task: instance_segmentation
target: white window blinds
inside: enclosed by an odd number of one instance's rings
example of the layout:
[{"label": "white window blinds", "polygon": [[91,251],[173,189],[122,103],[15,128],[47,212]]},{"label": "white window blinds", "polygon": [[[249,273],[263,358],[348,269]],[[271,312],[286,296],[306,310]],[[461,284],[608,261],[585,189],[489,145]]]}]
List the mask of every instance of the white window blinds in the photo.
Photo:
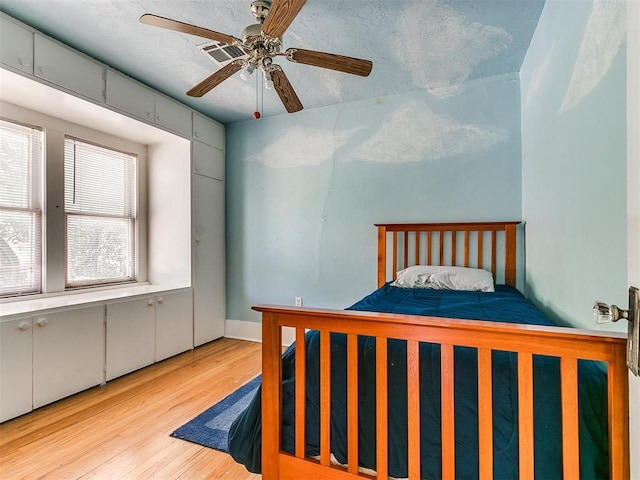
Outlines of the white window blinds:
[{"label": "white window blinds", "polygon": [[137,221],[136,204],[136,156],[109,149],[68,137],[65,140],[65,194],[67,287],[74,287],[135,281],[137,273],[136,240]]},{"label": "white window blinds", "polygon": [[20,295],[41,292],[41,271],[42,245],[41,224],[42,220],[41,209],[42,188],[41,175],[43,134],[41,129],[22,125],[0,119],[0,296]]}]

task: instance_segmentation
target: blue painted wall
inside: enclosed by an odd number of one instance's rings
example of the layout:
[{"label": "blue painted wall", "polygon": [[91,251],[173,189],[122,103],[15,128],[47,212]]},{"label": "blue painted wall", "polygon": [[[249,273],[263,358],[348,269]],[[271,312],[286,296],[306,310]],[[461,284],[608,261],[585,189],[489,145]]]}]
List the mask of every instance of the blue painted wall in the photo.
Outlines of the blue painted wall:
[{"label": "blue painted wall", "polygon": [[344,308],[376,288],[376,222],[409,222],[451,220],[518,220],[521,216],[521,175],[520,85],[516,74],[470,82],[460,87],[450,96],[435,96],[424,91],[379,98],[233,124],[226,129],[227,281],[227,319],[258,321],[259,316],[249,309],[255,303],[293,304],[295,296],[302,296],[306,306]]},{"label": "blue painted wall", "polygon": [[[527,296],[533,299],[553,318],[584,328],[596,328],[590,310],[597,299],[626,306],[626,115],[625,4],[621,1],[569,1],[547,0],[521,71],[522,101],[522,170],[523,218],[526,222],[527,238],[526,256]],[[625,325],[605,325],[605,329],[627,328]]]}]

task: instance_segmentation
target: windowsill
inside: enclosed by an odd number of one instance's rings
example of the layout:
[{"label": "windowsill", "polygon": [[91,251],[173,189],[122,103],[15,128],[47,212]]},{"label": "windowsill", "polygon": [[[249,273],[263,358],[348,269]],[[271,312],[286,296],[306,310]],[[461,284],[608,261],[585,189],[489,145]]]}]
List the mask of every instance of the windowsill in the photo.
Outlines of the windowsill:
[{"label": "windowsill", "polygon": [[190,287],[169,287],[165,285],[137,284],[110,288],[74,291],[55,294],[34,295],[3,300],[0,304],[0,319],[4,320],[7,317],[37,314],[44,311],[69,308],[85,307],[96,304],[147,295],[151,295],[164,292],[185,290]]}]

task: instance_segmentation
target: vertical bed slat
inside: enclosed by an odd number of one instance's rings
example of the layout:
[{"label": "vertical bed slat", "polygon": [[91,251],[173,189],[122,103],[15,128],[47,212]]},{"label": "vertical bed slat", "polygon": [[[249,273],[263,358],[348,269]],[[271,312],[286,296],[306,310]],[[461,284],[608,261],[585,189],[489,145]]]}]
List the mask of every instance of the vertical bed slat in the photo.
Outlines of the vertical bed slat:
[{"label": "vertical bed slat", "polygon": [[517,234],[516,225],[505,225],[505,282],[507,285],[516,286],[516,236]]},{"label": "vertical bed slat", "polygon": [[347,337],[347,397],[348,401],[347,410],[347,416],[348,424],[347,428],[348,436],[348,450],[347,455],[348,471],[354,474],[358,474],[358,423],[359,419],[358,404],[358,336],[350,333]]},{"label": "vertical bed slat", "polygon": [[431,266],[432,262],[432,238],[433,232],[429,231],[426,233],[427,239],[426,247],[427,249],[427,257],[426,264]]},{"label": "vertical bed slat", "polygon": [[451,261],[450,265],[455,266],[457,265],[457,231],[452,231],[451,234]]},{"label": "vertical bed slat", "polygon": [[408,246],[409,240],[409,233],[411,232],[405,231],[403,235],[403,263],[402,268],[406,268],[410,265],[408,263],[409,255],[408,257],[409,250]]},{"label": "vertical bed slat", "polygon": [[483,268],[484,263],[483,262],[483,242],[484,232],[482,231],[478,231],[477,234],[478,238],[477,243],[477,267],[479,268]]},{"label": "vertical bed slat", "polygon": [[398,232],[394,230],[393,235],[393,247],[392,268],[392,273],[394,281],[396,278],[396,273],[398,270],[398,266],[397,264],[398,260],[397,256],[398,252]]},{"label": "vertical bed slat", "polygon": [[518,404],[519,448],[519,478],[534,478],[534,471],[533,412],[533,381],[532,354],[528,353],[518,352]]},{"label": "vertical bed slat", "polygon": [[376,469],[378,478],[382,479],[386,479],[388,475],[388,394],[387,371],[387,338],[376,337],[376,342]]},{"label": "vertical bed slat", "polygon": [[296,329],[295,373],[295,456],[301,458],[305,458],[305,444],[306,404],[306,356],[305,329],[300,327]]},{"label": "vertical bed slat", "polygon": [[626,366],[626,345],[612,345],[612,361],[608,366],[608,406],[609,446],[610,478],[628,480],[630,476],[629,425],[629,396],[628,373]]},{"label": "vertical bed slat", "polygon": [[578,480],[580,477],[579,462],[579,434],[578,411],[578,383],[577,358],[561,357],[561,388],[562,410],[562,437],[563,459],[563,480]]},{"label": "vertical bed slat", "polygon": [[441,231],[439,233],[439,265],[444,265],[444,238],[445,232]]},{"label": "vertical bed slat", "polygon": [[263,344],[262,367],[263,374],[262,383],[262,398],[261,402],[262,416],[262,471],[264,478],[279,478],[279,467],[278,456],[280,445],[281,403],[280,399],[281,389],[281,328],[279,327],[276,314],[264,313],[262,323],[262,334]]},{"label": "vertical bed slat", "polygon": [[330,465],[330,410],[331,396],[330,373],[330,333],[325,330],[321,330],[320,335],[320,434],[320,460],[321,464],[326,466]]},{"label": "vertical bed slat", "polygon": [[408,475],[409,480],[420,480],[420,380],[419,357],[419,345],[417,341],[407,341],[407,370],[408,432]]},{"label": "vertical bed slat", "polygon": [[497,273],[497,269],[496,265],[497,261],[496,256],[497,258],[496,251],[497,249],[496,232],[495,230],[491,230],[491,271],[495,279],[497,278],[496,273]]},{"label": "vertical bed slat", "polygon": [[465,229],[464,234],[464,265],[465,267],[469,267],[469,231]]},{"label": "vertical bed slat", "polygon": [[387,269],[386,232],[386,228],[383,226],[377,226],[378,234],[378,253],[377,251],[378,259],[378,288],[382,286],[386,283],[387,279],[386,273]]},{"label": "vertical bed slat", "polygon": [[493,480],[493,426],[492,415],[493,411],[492,406],[492,353],[490,349],[478,349],[478,400],[479,456],[479,475],[480,480]]},{"label": "vertical bed slat", "polygon": [[421,233],[418,231],[415,232],[415,242],[414,261],[414,265],[419,265],[421,264],[420,259],[420,253],[421,237]]},{"label": "vertical bed slat", "polygon": [[453,345],[441,344],[441,402],[442,456],[442,478],[453,480],[455,477],[455,434],[454,411],[454,360],[453,355],[454,349]]}]

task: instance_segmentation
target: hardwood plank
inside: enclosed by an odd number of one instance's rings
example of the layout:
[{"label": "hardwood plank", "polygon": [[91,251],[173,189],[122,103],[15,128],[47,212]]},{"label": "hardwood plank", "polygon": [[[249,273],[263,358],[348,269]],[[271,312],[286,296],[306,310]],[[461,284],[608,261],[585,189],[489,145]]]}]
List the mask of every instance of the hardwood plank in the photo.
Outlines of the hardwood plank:
[{"label": "hardwood plank", "polygon": [[128,478],[163,479],[220,478],[242,480],[262,478],[250,473],[227,454],[170,437],[171,432],[220,400],[261,371],[261,344],[229,339],[220,339],[94,388],[46,406],[0,425],[0,479],[71,478],[81,479]]}]

